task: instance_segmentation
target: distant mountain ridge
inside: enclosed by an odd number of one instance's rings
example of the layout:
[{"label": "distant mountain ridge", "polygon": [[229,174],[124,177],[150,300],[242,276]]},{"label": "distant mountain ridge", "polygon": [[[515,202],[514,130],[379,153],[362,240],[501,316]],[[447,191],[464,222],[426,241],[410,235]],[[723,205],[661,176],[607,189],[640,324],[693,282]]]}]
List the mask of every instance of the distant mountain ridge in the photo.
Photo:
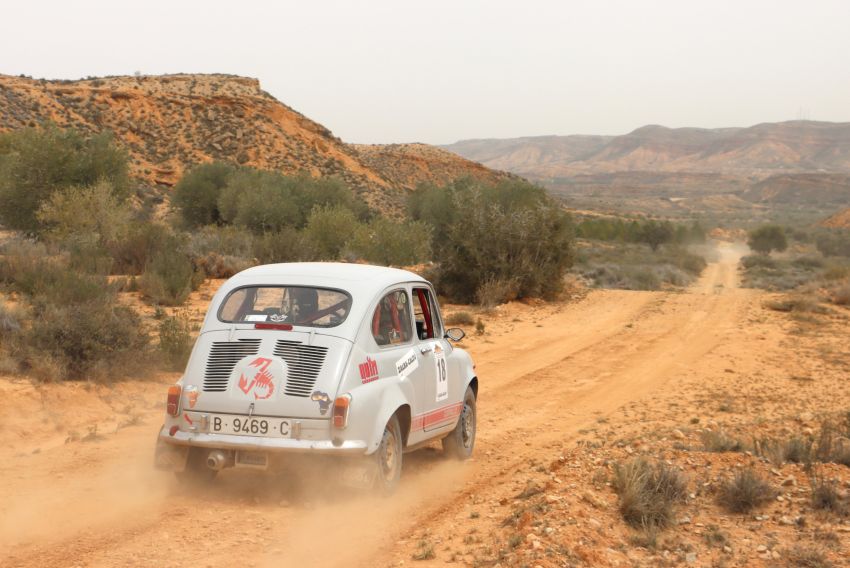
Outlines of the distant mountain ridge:
[{"label": "distant mountain ridge", "polygon": [[776,123],[765,123],[745,128],[704,129],[700,128],[671,128],[655,125],[644,126],[622,136],[551,136],[482,140],[465,140],[441,147],[490,167],[497,163],[499,168],[538,179],[626,171],[653,171],[703,173],[719,173],[763,177],[776,173],[805,172],[850,173],[850,123],[838,123],[807,121],[791,121]]},{"label": "distant mountain ridge", "polygon": [[72,81],[53,81],[0,75],[0,132],[51,121],[63,127],[72,127],[87,132],[112,131],[121,145],[129,151],[131,176],[147,186],[165,188],[174,185],[189,166],[215,160],[224,160],[287,173],[306,172],[314,176],[337,176],[343,179],[375,209],[396,211],[403,207],[406,194],[422,182],[444,183],[465,175],[493,183],[509,176],[438,148],[422,144],[391,145],[384,148],[346,144],[324,126],[295,111],[262,90],[257,79],[227,75],[176,74],[163,76],[109,77]]}]

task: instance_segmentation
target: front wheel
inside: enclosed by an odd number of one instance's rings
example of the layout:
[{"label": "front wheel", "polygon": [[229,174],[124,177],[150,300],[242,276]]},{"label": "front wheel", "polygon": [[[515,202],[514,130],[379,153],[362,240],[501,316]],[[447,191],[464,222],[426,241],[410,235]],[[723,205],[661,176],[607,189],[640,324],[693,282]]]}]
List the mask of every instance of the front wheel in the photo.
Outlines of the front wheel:
[{"label": "front wheel", "polygon": [[385,494],[393,493],[399,483],[402,466],[402,440],[401,431],[397,417],[394,415],[386,425],[378,448],[373,455],[377,466],[374,484],[374,489],[379,492]]},{"label": "front wheel", "polygon": [[472,454],[474,446],[476,433],[476,400],[475,395],[471,387],[468,387],[465,394],[460,417],[454,430],[441,441],[445,455],[462,461],[470,458]]}]

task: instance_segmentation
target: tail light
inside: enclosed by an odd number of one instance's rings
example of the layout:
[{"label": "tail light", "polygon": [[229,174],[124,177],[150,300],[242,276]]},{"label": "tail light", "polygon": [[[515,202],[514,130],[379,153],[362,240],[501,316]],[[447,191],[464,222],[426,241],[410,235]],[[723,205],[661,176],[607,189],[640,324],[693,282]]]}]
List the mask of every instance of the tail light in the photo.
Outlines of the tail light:
[{"label": "tail light", "polygon": [[350,404],[352,398],[350,394],[344,394],[335,399],[333,410],[333,426],[338,429],[342,429],[346,428],[348,420]]},{"label": "tail light", "polygon": [[180,385],[175,384],[169,387],[167,398],[167,405],[166,409],[168,414],[176,417],[179,412],[179,403],[182,390]]}]

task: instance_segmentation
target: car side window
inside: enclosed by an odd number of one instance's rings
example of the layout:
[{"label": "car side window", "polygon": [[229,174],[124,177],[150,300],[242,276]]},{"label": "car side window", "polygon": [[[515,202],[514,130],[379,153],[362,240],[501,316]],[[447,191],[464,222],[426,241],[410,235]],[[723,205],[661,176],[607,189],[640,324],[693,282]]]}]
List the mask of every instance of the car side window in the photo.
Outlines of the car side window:
[{"label": "car side window", "polygon": [[442,336],[440,328],[439,316],[432,296],[431,290],[427,288],[413,288],[413,304],[417,338],[422,340],[438,338]]},{"label": "car side window", "polygon": [[379,346],[403,344],[409,342],[412,337],[410,303],[408,293],[404,290],[395,290],[384,296],[378,304],[372,317],[371,328],[374,339]]}]

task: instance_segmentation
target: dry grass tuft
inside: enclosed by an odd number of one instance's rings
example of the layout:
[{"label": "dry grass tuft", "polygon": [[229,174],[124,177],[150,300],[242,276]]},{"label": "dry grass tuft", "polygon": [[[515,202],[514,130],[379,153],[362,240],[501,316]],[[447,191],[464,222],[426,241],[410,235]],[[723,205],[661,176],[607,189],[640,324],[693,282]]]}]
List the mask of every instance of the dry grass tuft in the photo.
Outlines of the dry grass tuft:
[{"label": "dry grass tuft", "polygon": [[749,467],[739,472],[730,480],[721,485],[718,495],[718,502],[729,511],[735,513],[746,513],[770,501],[775,497],[776,493],[770,484]]},{"label": "dry grass tuft", "polygon": [[615,465],[613,485],[620,499],[620,511],[627,523],[634,527],[649,530],[663,528],[670,525],[673,520],[675,504],[685,499],[687,487],[687,479],[681,472],[660,462],[653,464],[641,458],[637,458],[629,462]]}]

